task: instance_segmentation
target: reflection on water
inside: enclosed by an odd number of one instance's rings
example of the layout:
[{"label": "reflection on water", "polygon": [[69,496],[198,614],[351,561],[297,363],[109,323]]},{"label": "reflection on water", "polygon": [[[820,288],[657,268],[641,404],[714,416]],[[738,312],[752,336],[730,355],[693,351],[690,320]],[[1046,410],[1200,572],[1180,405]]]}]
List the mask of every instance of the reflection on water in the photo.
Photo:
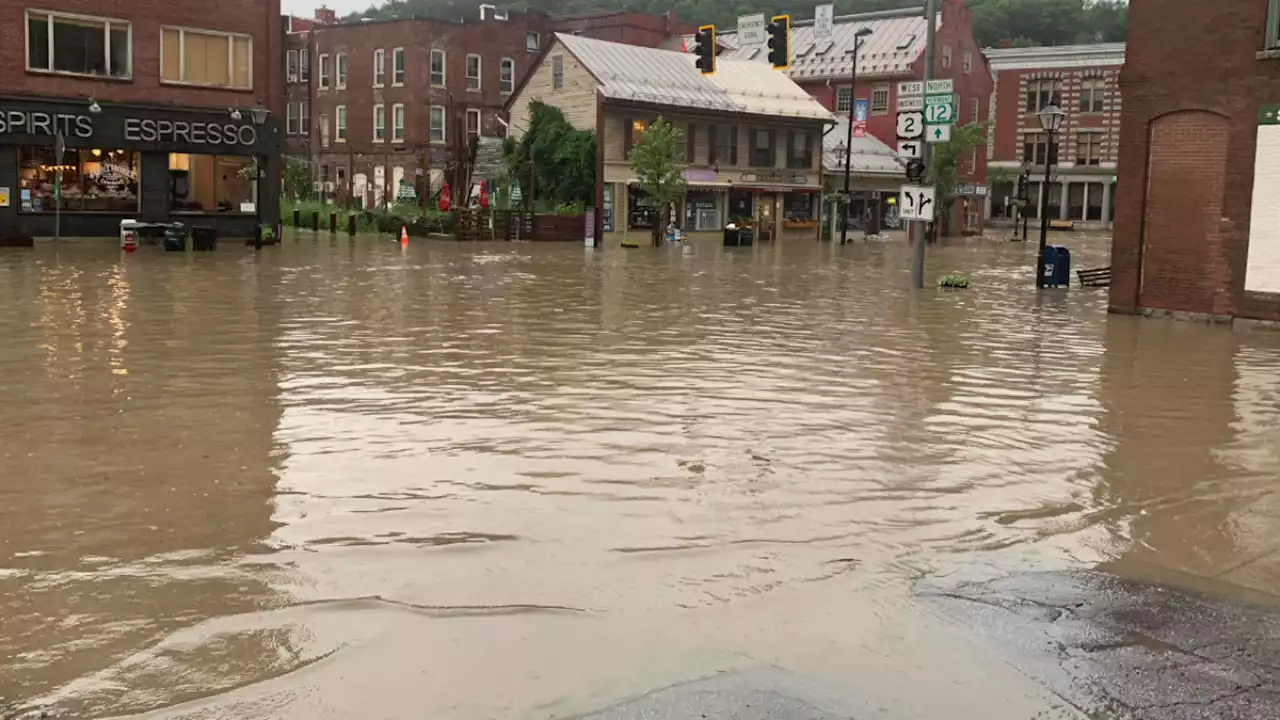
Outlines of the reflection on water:
[{"label": "reflection on water", "polygon": [[[233,247],[206,256],[120,255],[107,244],[42,245],[34,251],[0,252],[0,497],[0,655],[0,695],[118,714],[177,703],[315,666],[316,678],[347,657],[397,658],[386,628],[407,643],[419,618],[468,624],[431,625],[460,657],[436,676],[457,703],[490,702],[466,663],[500,663],[476,644],[496,627],[525,639],[569,673],[608,666],[590,652],[556,653],[548,636],[642,643],[689,617],[738,635],[732,652],[710,630],[669,640],[689,644],[687,661],[664,659],[662,672],[705,675],[718,651],[780,662],[768,629],[833,598],[864,597],[873,623],[915,619],[904,584],[921,573],[966,576],[1023,568],[1107,567],[1117,572],[1273,592],[1280,587],[1274,482],[1280,467],[1280,337],[1106,315],[1100,291],[1032,292],[1027,247],[981,240],[931,250],[929,275],[969,272],[971,290],[906,293],[908,250],[903,244],[761,246],[747,250],[589,251],[575,246],[396,244],[303,235],[257,256]],[[494,716],[565,699],[544,676],[473,711]],[[1106,264],[1106,238],[1069,237],[1078,267]],[[598,693],[644,691],[640,678]],[[388,665],[436,662],[413,654]]]}]

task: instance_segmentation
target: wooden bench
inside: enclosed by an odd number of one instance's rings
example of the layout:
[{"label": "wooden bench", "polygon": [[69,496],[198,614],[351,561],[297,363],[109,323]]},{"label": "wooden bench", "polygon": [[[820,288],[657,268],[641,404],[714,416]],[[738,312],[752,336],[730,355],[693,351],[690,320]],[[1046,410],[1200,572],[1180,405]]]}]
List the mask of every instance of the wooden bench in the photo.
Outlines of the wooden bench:
[{"label": "wooden bench", "polygon": [[1111,278],[1111,267],[1088,269],[1077,270],[1077,273],[1080,284],[1086,287],[1109,287]]},{"label": "wooden bench", "polygon": [[1056,230],[1074,230],[1074,221],[1068,220],[1062,220],[1049,220],[1049,228]]}]

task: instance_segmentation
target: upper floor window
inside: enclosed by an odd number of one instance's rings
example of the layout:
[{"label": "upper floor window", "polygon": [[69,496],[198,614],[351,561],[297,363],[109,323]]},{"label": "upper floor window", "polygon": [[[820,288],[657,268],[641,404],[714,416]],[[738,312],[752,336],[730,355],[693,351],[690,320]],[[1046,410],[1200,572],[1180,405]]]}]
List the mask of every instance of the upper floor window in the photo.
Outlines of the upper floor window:
[{"label": "upper floor window", "polygon": [[441,49],[432,49],[430,56],[430,85],[437,87],[444,87],[446,83],[446,52]]},{"label": "upper floor window", "polygon": [[252,89],[252,40],[250,36],[203,30],[164,27],[161,36],[161,79],[165,82],[243,89]]},{"label": "upper floor window", "polygon": [[335,89],[345,89],[347,85],[347,53],[338,53],[335,57]]},{"label": "upper floor window", "polygon": [[526,32],[526,49],[530,52],[537,52],[540,48],[540,35],[536,32]]},{"label": "upper floor window", "polygon": [[557,90],[563,88],[564,84],[564,78],[563,55],[557,54],[552,57],[552,61],[553,89]]},{"label": "upper floor window", "polygon": [[289,102],[286,105],[287,114],[286,129],[286,135],[294,135],[298,134],[300,109],[300,103]]},{"label": "upper floor window", "polygon": [[1025,99],[1025,113],[1033,114],[1049,104],[1050,100],[1060,97],[1062,86],[1061,80],[1055,79],[1043,79],[1027,81]]},{"label": "upper floor window", "polygon": [[870,101],[870,111],[874,114],[882,114],[888,112],[890,89],[888,84],[873,86]]},{"label": "upper floor window", "polygon": [[392,107],[392,142],[399,143],[404,141],[405,121],[405,108],[403,104],[394,104]]},{"label": "upper floor window", "polygon": [[479,135],[481,131],[481,112],[479,109],[471,108],[466,111],[467,134],[472,135]]},{"label": "upper floor window", "polygon": [[499,89],[502,94],[510,94],[514,89],[514,71],[515,65],[514,60],[507,58],[503,58],[500,63]]},{"label": "upper floor window", "polygon": [[395,48],[393,51],[393,73],[392,84],[396,86],[400,86],[404,84],[405,76],[405,57],[404,48]]},{"label": "upper floor window", "polygon": [[968,75],[972,70],[972,55],[970,51],[966,49],[963,54],[963,72]]},{"label": "upper floor window", "polygon": [[40,11],[26,11],[27,70],[124,79],[131,78],[131,24],[123,21]]},{"label": "upper floor window", "polygon": [[373,55],[373,83],[374,87],[382,87],[385,83],[385,55],[383,49],[376,49]]},{"label": "upper floor window", "polygon": [[1268,5],[1266,32],[1266,48],[1271,49],[1280,48],[1280,0],[1269,0]]},{"label": "upper floor window", "polygon": [[445,124],[446,116],[445,107],[436,105],[432,105],[429,110],[429,140],[433,143],[443,143],[446,139],[446,129]]},{"label": "upper floor window", "polygon": [[347,109],[345,105],[339,105],[335,107],[335,121],[334,132],[335,142],[346,142],[347,138]]},{"label": "upper floor window", "polygon": [[298,77],[301,82],[309,82],[310,58],[309,50],[305,48],[298,51],[300,60],[299,65],[299,73]]},{"label": "upper floor window", "polygon": [[304,100],[300,102],[300,109],[299,114],[300,118],[300,135],[309,136],[310,132],[310,108],[309,101]]},{"label": "upper floor window", "polygon": [[1044,133],[1029,133],[1024,136],[1024,152],[1023,161],[1036,165],[1044,165],[1047,159],[1051,164],[1057,164],[1058,158],[1059,143],[1055,140],[1051,146],[1048,142],[1048,136]]},{"label": "upper floor window", "polygon": [[467,82],[466,89],[469,91],[477,91],[481,90],[481,74],[482,60],[480,55],[476,54],[468,54],[466,57],[466,74]]},{"label": "upper floor window", "polygon": [[297,50],[288,50],[286,54],[286,76],[288,82],[297,82],[299,75],[299,54]]},{"label": "upper floor window", "polygon": [[330,56],[327,54],[320,54],[318,57],[318,78],[317,85],[319,89],[328,89],[330,85]]},{"label": "upper floor window", "polygon": [[941,55],[943,68],[948,68],[952,67],[952,48],[950,44],[945,43],[941,45],[942,51]]},{"label": "upper floor window", "polygon": [[852,103],[852,88],[847,86],[843,87],[838,87],[836,91],[835,102],[835,111],[838,113],[849,113]]},{"label": "upper floor window", "polygon": [[1102,158],[1101,146],[1102,132],[1081,132],[1077,134],[1077,150],[1076,165],[1100,165]]},{"label": "upper floor window", "polygon": [[1105,82],[1103,78],[1091,78],[1081,81],[1080,102],[1080,113],[1102,113],[1105,108]]},{"label": "upper floor window", "polygon": [[776,167],[776,150],[774,144],[775,131],[767,129],[753,129],[751,136],[751,165],[757,167]]},{"label": "upper floor window", "polygon": [[385,105],[376,103],[373,107],[373,142],[378,143],[384,142],[385,138]]},{"label": "upper floor window", "polygon": [[788,154],[788,169],[810,169],[813,165],[813,156],[812,152],[813,138],[809,133],[792,131],[789,135],[790,148]]}]

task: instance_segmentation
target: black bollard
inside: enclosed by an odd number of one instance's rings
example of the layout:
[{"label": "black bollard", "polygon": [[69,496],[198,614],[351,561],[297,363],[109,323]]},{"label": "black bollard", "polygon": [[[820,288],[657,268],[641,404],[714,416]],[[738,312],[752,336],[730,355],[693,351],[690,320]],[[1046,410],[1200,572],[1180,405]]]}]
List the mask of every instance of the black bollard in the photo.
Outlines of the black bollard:
[{"label": "black bollard", "polygon": [[263,226],[260,224],[255,224],[255,234],[253,244],[255,250],[261,250],[263,246]]},{"label": "black bollard", "polygon": [[300,227],[301,221],[300,209],[295,207],[293,211],[293,225],[296,227]]},{"label": "black bollard", "polygon": [[348,234],[354,236],[356,233],[356,217],[354,213],[350,213],[348,219]]},{"label": "black bollard", "polygon": [[337,212],[331,212],[329,216],[329,230],[332,234],[337,232]]},{"label": "black bollard", "polygon": [[319,226],[319,211],[313,211],[312,220],[312,228],[313,232],[318,232]]}]

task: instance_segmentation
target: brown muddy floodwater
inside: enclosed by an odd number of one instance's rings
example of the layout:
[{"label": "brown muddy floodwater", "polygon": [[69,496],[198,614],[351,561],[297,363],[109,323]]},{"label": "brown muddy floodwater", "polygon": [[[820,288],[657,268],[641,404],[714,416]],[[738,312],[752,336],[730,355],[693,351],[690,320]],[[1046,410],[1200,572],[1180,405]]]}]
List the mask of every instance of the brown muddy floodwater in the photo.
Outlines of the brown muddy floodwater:
[{"label": "brown muddy floodwater", "polygon": [[[1025,718],[1054,707],[1053,698],[998,661],[998,649],[921,609],[911,590],[916,579],[978,578],[1025,570],[1093,568],[1173,582],[1280,592],[1280,335],[1106,315],[1103,290],[1032,291],[1028,247],[985,239],[931,248],[929,274],[970,273],[970,290],[906,292],[908,249],[901,243],[589,251],[574,245],[395,243],[304,235],[257,254],[233,244],[209,255],[168,255],[150,247],[124,258],[109,241],[0,252],[0,706],[63,708],[85,718],[149,712],[160,718],[542,718],[571,716],[688,679],[767,666],[883,717]],[[1070,236],[1076,268],[1108,264],[1106,237]]]}]

